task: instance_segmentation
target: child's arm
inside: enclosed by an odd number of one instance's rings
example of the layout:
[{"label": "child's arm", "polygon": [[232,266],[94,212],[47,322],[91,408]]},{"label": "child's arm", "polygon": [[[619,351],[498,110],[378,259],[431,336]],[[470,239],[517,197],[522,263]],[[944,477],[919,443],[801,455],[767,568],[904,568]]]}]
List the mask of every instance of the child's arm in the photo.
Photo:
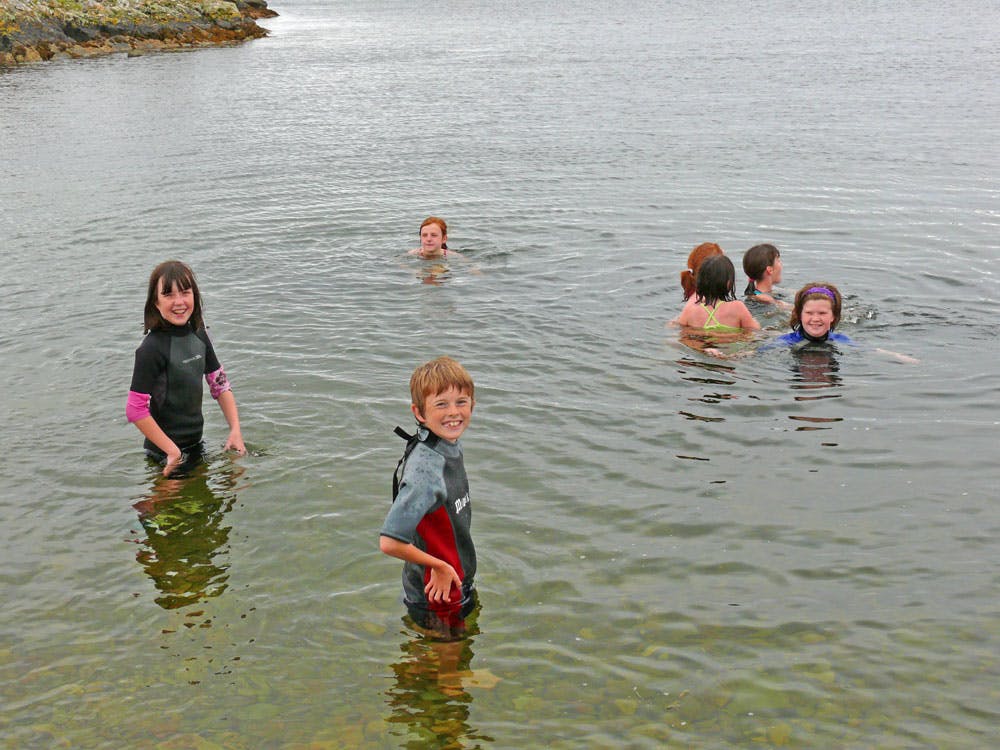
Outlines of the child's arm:
[{"label": "child's arm", "polygon": [[[230,428],[223,450],[235,450],[240,455],[245,455],[246,451],[244,442],[242,437],[237,405],[231,389],[231,385],[221,364],[216,369],[206,374],[205,379],[209,386],[211,395],[218,403]],[[217,359],[213,359],[213,364],[217,364]]]},{"label": "child's arm", "polygon": [[761,327],[758,321],[756,320],[742,301],[735,301],[739,306],[740,322],[739,324],[742,329],[759,330]]},{"label": "child's arm", "polygon": [[429,601],[450,602],[450,594],[452,585],[460,589],[462,584],[461,580],[452,566],[446,562],[423,551],[411,544],[405,543],[385,535],[380,535],[380,549],[383,553],[430,569],[430,579],[424,590]]},{"label": "child's arm", "polygon": [[691,312],[694,308],[691,306],[685,305],[685,306],[675,319],[670,324],[681,327],[693,326],[693,322]]},{"label": "child's arm", "polygon": [[454,258],[460,260],[464,264],[468,264],[466,267],[468,268],[469,272],[475,275],[482,275],[482,272],[479,267],[463,254],[456,250],[448,249],[444,260],[446,260]]},{"label": "child's arm", "polygon": [[232,449],[241,455],[246,455],[246,450],[244,442],[242,437],[238,411],[235,399],[231,390],[222,393],[218,399],[218,403],[230,428],[230,431],[223,449],[224,451]]},{"label": "child's arm", "polygon": [[747,358],[755,354],[757,350],[751,349],[745,349],[734,352],[725,352],[715,347],[707,347],[701,351],[706,354],[721,359],[730,360]]},{"label": "child's arm", "polygon": [[879,348],[876,348],[875,351],[881,354],[889,356],[900,362],[908,364],[913,364],[920,363],[918,359],[910,356],[895,352]]},{"label": "child's arm", "polygon": [[[907,364],[914,364],[919,363],[919,359],[896,352],[876,347],[871,347],[868,349],[873,350],[877,353],[893,358],[900,362]],[[842,334],[831,334],[831,340],[841,340],[854,346],[859,346],[859,344]]]},{"label": "child's arm", "polygon": [[167,457],[162,473],[168,477],[176,467],[182,463],[183,455],[180,449],[163,430],[152,416],[150,409],[151,396],[158,376],[166,367],[166,358],[157,340],[149,335],[136,351],[132,380],[126,404],[125,414],[128,422],[135,424],[141,433]]},{"label": "child's arm", "polygon": [[756,301],[764,303],[773,304],[782,309],[789,310],[793,309],[793,305],[787,302],[777,299],[770,294],[760,293],[752,298]]},{"label": "child's arm", "polygon": [[178,447],[160,427],[151,415],[132,421],[140,432],[155,445],[166,455],[167,459],[162,473],[166,478],[183,460],[183,455]]}]

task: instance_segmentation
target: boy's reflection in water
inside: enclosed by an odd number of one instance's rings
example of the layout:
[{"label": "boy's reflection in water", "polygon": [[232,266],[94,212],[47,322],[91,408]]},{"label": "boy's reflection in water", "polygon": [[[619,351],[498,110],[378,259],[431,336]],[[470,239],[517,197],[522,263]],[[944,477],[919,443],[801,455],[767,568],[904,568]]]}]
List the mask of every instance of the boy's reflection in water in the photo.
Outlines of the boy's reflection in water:
[{"label": "boy's reflection in water", "polygon": [[[442,639],[441,634],[419,628],[408,616],[403,618],[409,628],[422,634],[411,638],[399,646],[405,657],[391,667],[395,675],[395,683],[386,693],[393,714],[386,720],[391,724],[404,724],[407,731],[392,732],[409,739],[401,746],[413,750],[429,748],[441,749],[481,747],[480,742],[492,742],[492,738],[478,733],[468,722],[472,697],[466,690],[462,680],[473,680],[471,668],[473,636],[479,632],[476,623],[480,608],[478,603],[465,620],[464,633],[457,637],[453,628],[450,640]],[[484,673],[483,686],[492,688],[491,675]]]},{"label": "boy's reflection in water", "polygon": [[228,563],[219,563],[218,557],[228,551],[228,538],[231,527],[223,524],[225,515],[232,507],[236,499],[236,484],[244,469],[238,465],[224,460],[224,468],[211,468],[202,460],[181,477],[156,477],[151,494],[133,505],[147,535],[136,557],[161,593],[155,600],[164,609],[174,609],[196,603],[206,598],[220,595],[226,588]]}]

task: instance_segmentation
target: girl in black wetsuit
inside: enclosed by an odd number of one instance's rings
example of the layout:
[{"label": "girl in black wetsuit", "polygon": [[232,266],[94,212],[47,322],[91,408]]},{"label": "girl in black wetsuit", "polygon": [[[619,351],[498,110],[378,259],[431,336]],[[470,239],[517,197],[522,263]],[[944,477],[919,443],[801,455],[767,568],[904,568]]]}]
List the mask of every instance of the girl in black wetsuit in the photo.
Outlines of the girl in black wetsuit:
[{"label": "girl in black wetsuit", "polygon": [[207,381],[212,397],[217,400],[230,428],[223,450],[234,450],[242,456],[246,451],[241,431],[236,402],[224,370],[219,362],[203,322],[201,297],[192,269],[178,261],[166,261],[155,268],[150,276],[144,316],[145,337],[136,352],[134,369],[126,409],[127,420],[136,426],[145,437],[144,446],[148,455],[164,465],[163,473],[166,477],[190,458],[200,455],[203,423],[201,377]]}]

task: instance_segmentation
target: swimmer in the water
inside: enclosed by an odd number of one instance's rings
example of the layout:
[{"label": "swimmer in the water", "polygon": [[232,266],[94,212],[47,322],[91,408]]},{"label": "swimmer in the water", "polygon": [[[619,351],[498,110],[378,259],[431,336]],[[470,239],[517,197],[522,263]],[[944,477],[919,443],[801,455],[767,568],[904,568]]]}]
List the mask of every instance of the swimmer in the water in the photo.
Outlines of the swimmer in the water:
[{"label": "swimmer in the water", "polygon": [[704,261],[711,257],[724,254],[720,246],[715,243],[706,242],[699,245],[692,250],[688,257],[686,269],[679,274],[686,308],[695,304],[696,280],[698,271]]},{"label": "swimmer in the water", "polygon": [[855,342],[846,335],[833,331],[841,319],[842,297],[839,291],[834,285],[823,282],[811,282],[797,292],[789,322],[792,332],[779,337],[772,343],[792,346],[804,342],[811,343],[834,342],[855,345]]},{"label": "swimmer in the water", "polygon": [[774,285],[779,284],[782,279],[782,263],[779,250],[772,244],[759,244],[752,247],[744,254],[742,264],[749,281],[744,293],[746,297],[757,302],[775,304],[789,310],[792,306],[775,298],[772,293]]},{"label": "swimmer in the water", "polygon": [[678,325],[716,333],[735,333],[745,330],[759,330],[760,326],[742,301],[735,299],[735,269],[730,259],[726,255],[718,254],[707,258],[701,263],[696,276],[696,289],[693,298],[695,303],[686,305],[676,320]]},{"label": "swimmer in the water", "polygon": [[421,243],[419,247],[409,251],[408,255],[416,255],[423,259],[432,260],[448,257],[463,257],[459,252],[447,248],[447,223],[442,219],[431,215],[421,223],[419,234]]},{"label": "swimmer in the water", "polygon": [[[833,331],[841,319],[842,295],[834,285],[823,282],[811,282],[803,287],[796,293],[793,308],[789,322],[792,332],[779,337],[762,348],[767,349],[782,345],[797,347],[830,342],[858,346],[855,342],[846,335]],[[877,348],[874,350],[905,363],[918,363],[917,359],[897,352]]]}]

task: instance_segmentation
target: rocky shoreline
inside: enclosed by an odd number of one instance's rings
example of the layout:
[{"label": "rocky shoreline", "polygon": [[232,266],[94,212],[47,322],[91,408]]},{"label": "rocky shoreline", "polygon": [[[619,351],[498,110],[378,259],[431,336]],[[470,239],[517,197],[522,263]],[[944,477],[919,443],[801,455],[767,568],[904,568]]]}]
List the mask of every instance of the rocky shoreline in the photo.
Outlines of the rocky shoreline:
[{"label": "rocky shoreline", "polygon": [[140,55],[146,52],[231,44],[265,36],[268,32],[256,23],[256,19],[276,16],[264,0],[5,0],[0,6],[0,67],[63,58],[85,58],[117,53]]}]

